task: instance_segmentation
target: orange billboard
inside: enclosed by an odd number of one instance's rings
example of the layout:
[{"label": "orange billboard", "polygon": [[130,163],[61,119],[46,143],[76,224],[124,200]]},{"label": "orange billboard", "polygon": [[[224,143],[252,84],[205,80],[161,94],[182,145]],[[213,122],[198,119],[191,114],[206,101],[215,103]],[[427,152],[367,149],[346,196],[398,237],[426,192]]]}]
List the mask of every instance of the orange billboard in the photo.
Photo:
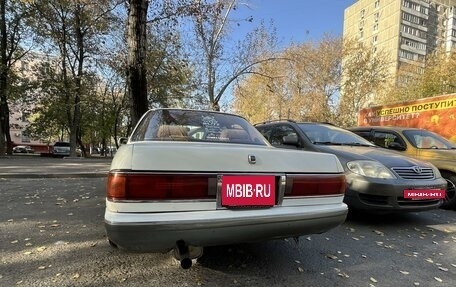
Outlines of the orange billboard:
[{"label": "orange billboard", "polygon": [[445,95],[421,99],[417,100],[367,108],[360,110],[359,114],[358,123],[361,126],[396,126],[422,128],[435,132],[456,143],[456,94]]}]

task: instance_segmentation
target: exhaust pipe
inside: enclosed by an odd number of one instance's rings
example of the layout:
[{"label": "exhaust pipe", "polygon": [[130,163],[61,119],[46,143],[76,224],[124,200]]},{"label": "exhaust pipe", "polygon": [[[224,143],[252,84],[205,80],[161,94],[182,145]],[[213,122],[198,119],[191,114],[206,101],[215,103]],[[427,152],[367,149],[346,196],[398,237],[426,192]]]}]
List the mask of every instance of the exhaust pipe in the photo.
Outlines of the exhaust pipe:
[{"label": "exhaust pipe", "polygon": [[181,268],[185,269],[189,269],[192,265],[192,259],[190,258],[189,249],[188,247],[183,240],[180,240],[176,242],[176,246],[174,254],[175,254],[176,259],[180,261]]},{"label": "exhaust pipe", "polygon": [[191,267],[192,265],[192,259],[195,259],[201,257],[203,253],[203,247],[198,246],[188,245],[187,244],[184,240],[180,240],[176,242],[176,245],[173,251],[173,255],[176,260],[180,261],[181,266],[183,269],[187,269]]}]

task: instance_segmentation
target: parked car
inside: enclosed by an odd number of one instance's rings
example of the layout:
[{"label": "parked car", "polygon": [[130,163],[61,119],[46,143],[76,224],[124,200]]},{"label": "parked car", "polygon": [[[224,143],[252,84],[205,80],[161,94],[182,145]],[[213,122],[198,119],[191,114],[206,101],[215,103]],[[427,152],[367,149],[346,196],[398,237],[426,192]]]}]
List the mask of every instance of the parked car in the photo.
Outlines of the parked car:
[{"label": "parked car", "polygon": [[27,145],[26,146],[22,145],[18,145],[18,146],[13,147],[13,153],[34,153],[34,151],[32,147]]},{"label": "parked car", "polygon": [[384,126],[374,126],[372,127],[361,127],[351,128],[350,130],[379,146],[385,148],[399,152],[411,157],[430,162],[438,168],[443,178],[446,179],[448,184],[446,192],[446,197],[442,207],[450,209],[456,209],[456,193],[455,189],[456,183],[456,145],[443,137],[437,134],[427,130],[415,128]]},{"label": "parked car", "polygon": [[105,219],[106,233],[111,245],[130,250],[153,252],[163,252],[173,250],[183,269],[191,266],[191,259],[200,256],[204,246],[210,246],[296,237],[308,234],[321,233],[338,226],[346,220],[347,206],[342,202],[345,188],[345,178],[341,164],[335,156],[330,154],[290,151],[273,148],[256,129],[243,118],[232,114],[206,111],[175,109],[155,109],[147,112],[140,120],[128,140],[120,139],[122,144],[113,159],[107,181]]},{"label": "parked car", "polygon": [[349,131],[330,124],[305,122],[299,123],[291,121],[277,121],[255,125],[257,128],[273,146],[318,152],[325,152],[335,154],[343,165],[346,175],[348,185],[344,200],[351,209],[356,210],[379,213],[421,211],[437,208],[442,204],[445,194],[446,182],[441,176],[437,168],[430,163],[421,161],[379,148],[363,138]]},{"label": "parked car", "polygon": [[[53,145],[52,152],[53,157],[66,157],[70,156],[70,143],[68,142],[57,142]],[[82,151],[80,147],[76,148],[76,155],[77,157],[81,157],[82,155]]]},{"label": "parked car", "polygon": [[70,156],[70,143],[68,142],[55,142],[52,149],[52,153],[54,157],[61,157]]}]

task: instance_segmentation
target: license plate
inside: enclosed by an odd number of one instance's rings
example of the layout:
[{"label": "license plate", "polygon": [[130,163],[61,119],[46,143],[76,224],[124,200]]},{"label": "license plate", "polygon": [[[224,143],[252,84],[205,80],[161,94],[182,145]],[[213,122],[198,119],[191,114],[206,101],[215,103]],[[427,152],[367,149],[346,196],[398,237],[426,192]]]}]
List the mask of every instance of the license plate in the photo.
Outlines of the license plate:
[{"label": "license plate", "polygon": [[276,192],[275,187],[275,176],[222,176],[222,206],[273,206],[275,203],[275,196]]},{"label": "license plate", "polygon": [[444,199],[446,195],[446,191],[442,189],[425,189],[421,190],[404,190],[404,198],[409,199],[415,200],[434,199]]}]

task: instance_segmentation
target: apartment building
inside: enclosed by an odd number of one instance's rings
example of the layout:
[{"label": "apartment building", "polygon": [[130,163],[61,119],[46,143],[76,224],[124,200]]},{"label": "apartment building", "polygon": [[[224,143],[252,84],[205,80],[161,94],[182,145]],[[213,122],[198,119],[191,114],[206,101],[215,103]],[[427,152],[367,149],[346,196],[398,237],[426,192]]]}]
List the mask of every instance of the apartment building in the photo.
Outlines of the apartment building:
[{"label": "apartment building", "polygon": [[390,57],[390,72],[398,82],[397,72],[403,65],[410,64],[415,67],[414,71],[418,73],[422,70],[427,55],[440,47],[448,52],[456,47],[456,0],[358,0],[344,10],[344,22],[343,37],[357,40],[365,46],[370,47],[375,51],[383,49]]}]

